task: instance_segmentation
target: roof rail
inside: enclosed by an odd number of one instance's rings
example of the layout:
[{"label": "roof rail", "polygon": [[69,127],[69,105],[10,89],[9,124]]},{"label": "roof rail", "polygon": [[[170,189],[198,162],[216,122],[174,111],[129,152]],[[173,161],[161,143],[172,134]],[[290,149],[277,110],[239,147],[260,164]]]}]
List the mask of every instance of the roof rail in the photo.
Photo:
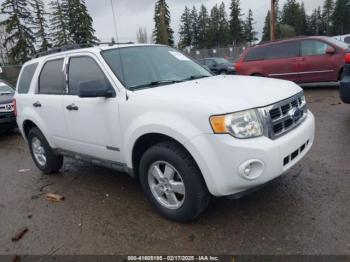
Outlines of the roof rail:
[{"label": "roof rail", "polygon": [[134,42],[117,43],[115,42],[96,42],[98,43],[90,44],[74,44],[58,47],[52,48],[46,51],[38,52],[34,57],[36,58],[46,56],[52,54],[58,53],[71,50],[86,48],[92,47],[94,46],[107,45],[111,46],[115,45],[130,44],[134,44]]}]

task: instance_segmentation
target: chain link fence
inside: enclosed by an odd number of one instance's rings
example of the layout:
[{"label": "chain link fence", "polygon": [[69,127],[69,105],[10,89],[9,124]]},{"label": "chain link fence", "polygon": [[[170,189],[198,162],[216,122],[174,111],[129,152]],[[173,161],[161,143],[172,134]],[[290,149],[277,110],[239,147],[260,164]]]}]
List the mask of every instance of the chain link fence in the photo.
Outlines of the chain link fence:
[{"label": "chain link fence", "polygon": [[21,65],[6,65],[4,66],[0,66],[0,79],[2,79],[8,82],[14,86],[15,86],[21,69]]},{"label": "chain link fence", "polygon": [[242,53],[244,51],[245,47],[241,46],[237,47],[238,46],[235,47],[231,46],[233,47],[219,48],[205,49],[195,50],[185,49],[184,52],[190,56],[195,59],[200,59],[212,57],[221,57],[225,58],[231,62],[235,62],[239,57]]}]

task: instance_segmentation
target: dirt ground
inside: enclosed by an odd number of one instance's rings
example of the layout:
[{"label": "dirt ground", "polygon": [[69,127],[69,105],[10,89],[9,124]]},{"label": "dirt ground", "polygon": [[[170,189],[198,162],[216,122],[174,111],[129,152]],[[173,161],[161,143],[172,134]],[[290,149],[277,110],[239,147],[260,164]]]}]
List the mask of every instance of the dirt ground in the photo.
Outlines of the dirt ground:
[{"label": "dirt ground", "polygon": [[[189,224],[179,224],[168,221],[160,217],[153,211],[141,192],[140,186],[129,176],[106,169],[66,159],[62,174],[51,176],[43,176],[33,164],[26,145],[18,133],[0,135],[0,254],[5,255],[35,254],[40,255],[52,253],[59,254],[241,254],[350,254],[350,155],[350,105],[341,104],[337,88],[319,87],[313,87],[305,89],[310,108],[316,116],[317,126],[315,143],[310,153],[293,169],[259,191],[240,200],[214,199],[205,213],[194,222]],[[46,201],[43,194],[47,192],[57,192],[65,197],[64,202],[54,203]],[[20,227],[28,227],[28,231],[20,241],[12,243],[11,239]]]}]

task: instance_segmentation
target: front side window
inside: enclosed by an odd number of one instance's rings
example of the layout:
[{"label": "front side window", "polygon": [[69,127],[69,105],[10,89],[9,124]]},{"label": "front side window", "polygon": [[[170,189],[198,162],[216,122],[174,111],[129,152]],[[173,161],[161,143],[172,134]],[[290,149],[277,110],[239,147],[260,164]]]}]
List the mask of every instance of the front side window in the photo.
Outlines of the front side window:
[{"label": "front side window", "polygon": [[18,84],[18,93],[20,94],[24,94],[28,93],[34,74],[38,65],[38,63],[34,63],[26,66],[22,69],[22,73]]},{"label": "front side window", "polygon": [[324,55],[326,54],[326,51],[328,47],[330,47],[331,46],[323,42],[315,40],[308,40],[302,42],[301,47],[302,56]]},{"label": "front side window", "polygon": [[291,58],[299,56],[299,44],[296,42],[288,42],[290,43],[286,43],[274,44],[268,47],[268,50],[266,59],[280,59]]},{"label": "front side window", "polygon": [[93,82],[97,88],[99,87],[103,88],[107,85],[110,85],[106,77],[98,65],[95,60],[89,57],[74,57],[70,58],[69,67],[69,75],[68,79],[69,83],[69,95],[76,95],[78,92],[80,84],[89,82]]},{"label": "front side window", "polygon": [[134,47],[127,47],[107,50],[102,52],[103,57],[114,73],[127,89],[134,90],[142,88],[156,87],[162,85],[168,85],[173,83],[186,81],[200,78],[213,76],[207,70],[186,56],[176,50],[169,47],[161,46],[136,46]]},{"label": "front side window", "polygon": [[64,59],[58,59],[56,60],[48,61],[44,66],[40,75],[39,82],[39,93],[44,94],[64,94],[65,92],[65,84],[63,71],[63,67]]},{"label": "front side window", "polygon": [[266,51],[266,47],[255,47],[251,49],[250,49],[244,59],[245,62],[256,61],[264,60],[265,59]]}]

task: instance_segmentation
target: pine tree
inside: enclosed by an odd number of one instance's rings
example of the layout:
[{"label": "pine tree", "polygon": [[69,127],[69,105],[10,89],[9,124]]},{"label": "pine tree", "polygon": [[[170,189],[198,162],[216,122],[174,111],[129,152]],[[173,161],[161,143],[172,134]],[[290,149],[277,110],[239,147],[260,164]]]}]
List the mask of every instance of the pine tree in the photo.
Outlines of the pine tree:
[{"label": "pine tree", "polygon": [[270,11],[268,11],[266,16],[263,29],[262,38],[262,42],[266,42],[270,40],[271,26],[270,18],[271,19]]},{"label": "pine tree", "polygon": [[99,41],[94,35],[95,31],[93,27],[93,19],[89,14],[84,0],[65,0],[64,8],[68,16],[68,29],[71,39],[72,37],[73,42],[77,44],[81,44],[89,46]]},{"label": "pine tree", "polygon": [[180,22],[181,22],[179,31],[180,39],[179,43],[179,47],[182,48],[186,47],[191,46],[192,40],[192,36],[191,31],[192,29],[191,16],[189,8],[186,6],[185,5],[185,9],[183,14],[182,14]]},{"label": "pine tree", "polygon": [[227,46],[230,42],[229,36],[230,32],[229,29],[229,25],[227,17],[226,8],[224,2],[222,2],[219,7],[219,29],[218,27],[219,33],[219,40],[220,46]]},{"label": "pine tree", "polygon": [[251,9],[249,9],[247,18],[246,19],[244,26],[245,41],[250,44],[251,44],[257,40],[257,36],[256,38],[257,33],[254,29],[254,24],[255,24],[253,16],[253,13]]},{"label": "pine tree", "polygon": [[154,17],[155,27],[153,33],[153,38],[155,43],[168,45],[173,46],[174,44],[174,32],[170,26],[171,21],[169,8],[166,2],[166,0],[157,0],[155,7],[155,12]]},{"label": "pine tree", "polygon": [[305,24],[306,19],[305,8],[303,11],[303,7],[295,0],[287,0],[283,8],[281,20],[282,25],[283,24],[288,25],[294,28],[296,33],[299,34],[305,34],[306,29],[306,25]]},{"label": "pine tree", "polygon": [[299,4],[299,12],[300,34],[305,35],[307,34],[308,22],[308,15],[306,13],[304,2],[301,2],[300,6]]},{"label": "pine tree", "polygon": [[199,11],[198,20],[198,48],[210,47],[208,42],[209,34],[210,21],[208,12],[207,8],[203,5],[202,4]]},{"label": "pine tree", "polygon": [[322,17],[324,25],[324,27],[323,25],[325,31],[324,32],[325,35],[330,36],[332,35],[332,17],[334,10],[335,5],[333,0],[325,0],[323,8]]},{"label": "pine tree", "polygon": [[71,41],[71,40],[69,36],[68,25],[68,18],[66,12],[63,5],[57,0],[55,0],[50,3],[50,6],[52,11],[50,19],[50,29],[51,33],[50,36],[52,40],[54,46],[58,47],[59,46],[64,46],[68,45]]},{"label": "pine tree", "polygon": [[210,47],[220,47],[219,23],[220,18],[219,9],[217,5],[216,5],[211,9],[210,18],[209,28],[208,45]]},{"label": "pine tree", "polygon": [[147,31],[146,28],[139,27],[138,31],[137,32],[137,39],[138,43],[147,43],[148,41]]},{"label": "pine tree", "polygon": [[47,51],[50,46],[49,39],[47,31],[48,27],[45,16],[48,14],[45,11],[45,6],[43,1],[41,0],[31,0],[30,4],[32,7],[34,16],[33,25],[33,29],[35,29],[35,35],[34,35],[37,40],[37,42],[40,51]]},{"label": "pine tree", "polygon": [[195,6],[194,5],[191,11],[190,17],[191,29],[192,38],[191,45],[195,47],[198,47],[199,40],[198,37],[198,14],[197,10]]},{"label": "pine tree", "polygon": [[229,25],[230,29],[230,42],[233,43],[238,44],[243,42],[244,40],[243,23],[241,19],[242,15],[240,5],[240,0],[231,0],[230,11]]},{"label": "pine tree", "polygon": [[350,32],[350,1],[348,0],[337,0],[335,6],[334,12],[332,17],[332,21],[335,34],[340,35],[349,34]]},{"label": "pine tree", "polygon": [[35,45],[34,47],[35,40],[33,31],[28,26],[33,20],[30,10],[29,11],[27,0],[5,0],[1,6],[1,13],[5,14],[9,17],[5,22],[6,32],[9,34],[5,40],[5,46],[10,46],[9,53],[9,58],[11,63],[21,64],[27,61],[34,55],[35,51]]}]

